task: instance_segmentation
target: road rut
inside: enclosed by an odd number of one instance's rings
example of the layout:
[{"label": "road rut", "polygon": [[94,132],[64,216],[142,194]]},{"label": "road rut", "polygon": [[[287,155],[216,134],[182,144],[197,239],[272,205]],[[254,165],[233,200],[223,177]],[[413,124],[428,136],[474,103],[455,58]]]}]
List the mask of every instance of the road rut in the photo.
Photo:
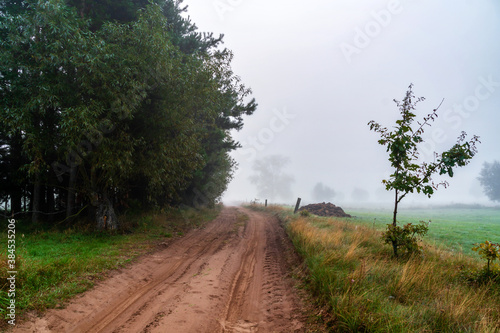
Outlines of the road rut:
[{"label": "road rut", "polygon": [[[107,279],[72,301],[63,309],[49,310],[42,318],[35,318],[16,327],[15,332],[168,332],[177,333],[204,332],[208,333],[227,332],[306,332],[300,299],[295,293],[290,275],[290,244],[282,227],[276,218],[244,208],[226,207],[215,220],[202,229],[194,230],[164,249],[145,257],[129,267],[115,272]],[[249,216],[246,220],[241,218],[242,214]]]}]

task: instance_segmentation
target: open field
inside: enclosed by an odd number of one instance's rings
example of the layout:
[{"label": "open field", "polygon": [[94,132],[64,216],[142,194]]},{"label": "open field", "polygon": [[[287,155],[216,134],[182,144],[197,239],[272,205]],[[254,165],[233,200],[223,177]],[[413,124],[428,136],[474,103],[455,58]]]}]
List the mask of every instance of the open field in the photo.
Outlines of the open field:
[{"label": "open field", "polygon": [[[426,238],[430,242],[437,246],[443,245],[448,248],[454,251],[461,251],[468,255],[477,255],[471,249],[474,243],[479,243],[488,240],[495,242],[500,242],[500,208],[482,207],[438,207],[440,208],[401,209],[398,213],[398,221],[404,224],[412,222],[417,223],[422,220],[427,222],[431,220],[430,228]],[[392,223],[392,211],[388,209],[361,209],[346,209],[347,212],[354,216],[356,223],[361,223],[381,230],[385,229],[387,223]]]}]

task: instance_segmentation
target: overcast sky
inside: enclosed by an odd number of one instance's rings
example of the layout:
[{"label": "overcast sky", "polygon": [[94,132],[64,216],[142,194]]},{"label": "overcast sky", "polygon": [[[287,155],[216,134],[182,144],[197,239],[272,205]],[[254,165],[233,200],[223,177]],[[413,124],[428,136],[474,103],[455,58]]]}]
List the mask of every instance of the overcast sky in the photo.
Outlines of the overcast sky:
[{"label": "overcast sky", "polygon": [[468,166],[458,170],[448,189],[440,189],[431,200],[416,195],[404,200],[408,205],[420,199],[426,203],[459,202],[489,203],[476,179],[483,163],[500,159],[500,2],[496,0],[383,0],[311,0],[307,1],[287,0],[185,0],[189,15],[200,31],[225,34],[223,45],[234,52],[233,70],[252,91],[260,107],[253,116],[245,118],[245,128],[233,135],[244,147],[232,154],[240,166],[223,199],[227,202],[234,200],[250,200],[257,197],[257,189],[249,181],[255,159],[277,154],[289,157],[291,162],[285,171],[296,179],[292,186],[293,197],[302,197],[305,202],[311,202],[311,192],[316,182],[322,182],[339,193],[332,201],[340,205],[350,205],[356,201],[352,194],[356,188],[368,191],[370,202],[389,202],[393,196],[384,193],[381,180],[391,173],[384,147],[377,144],[378,135],[370,131],[366,123],[373,119],[385,126],[392,126],[399,115],[393,100],[403,98],[409,84],[413,82],[415,95],[427,98],[416,110],[420,118],[429,113],[445,99],[439,111],[440,118],[427,131],[428,146],[422,149],[422,156],[432,160],[432,150],[440,151],[450,148],[462,130],[481,137],[479,153]]}]

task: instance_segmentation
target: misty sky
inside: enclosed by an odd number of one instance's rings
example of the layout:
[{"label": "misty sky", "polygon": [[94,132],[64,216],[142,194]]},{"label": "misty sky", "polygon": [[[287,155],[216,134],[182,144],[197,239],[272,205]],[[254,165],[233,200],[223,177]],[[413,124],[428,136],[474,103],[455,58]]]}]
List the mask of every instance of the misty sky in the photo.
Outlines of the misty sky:
[{"label": "misty sky", "polygon": [[316,182],[322,182],[339,193],[333,202],[341,205],[354,203],[353,190],[360,189],[368,190],[370,202],[389,202],[393,196],[384,192],[381,180],[391,172],[384,147],[377,144],[378,134],[370,131],[366,123],[373,119],[385,126],[392,126],[399,115],[393,100],[403,98],[409,84],[413,82],[415,95],[427,98],[418,107],[417,114],[421,117],[429,113],[444,99],[437,121],[427,131],[428,146],[421,150],[423,158],[432,159],[432,152],[450,148],[462,130],[481,137],[479,153],[468,166],[458,170],[448,189],[440,189],[430,200],[421,195],[413,195],[403,202],[410,204],[420,199],[425,203],[460,202],[492,203],[483,195],[477,177],[484,161],[500,160],[500,42],[500,3],[496,0],[439,0],[362,1],[344,0],[326,1],[264,0],[185,0],[189,15],[199,30],[224,34],[225,46],[234,52],[233,70],[252,91],[260,107],[254,115],[246,118],[244,129],[233,135],[244,147],[232,154],[240,166],[224,197],[224,201],[255,199],[257,190],[249,181],[254,160],[273,154],[285,155],[292,161],[285,171],[294,176],[293,197],[301,196],[305,202],[311,202],[311,192]]}]

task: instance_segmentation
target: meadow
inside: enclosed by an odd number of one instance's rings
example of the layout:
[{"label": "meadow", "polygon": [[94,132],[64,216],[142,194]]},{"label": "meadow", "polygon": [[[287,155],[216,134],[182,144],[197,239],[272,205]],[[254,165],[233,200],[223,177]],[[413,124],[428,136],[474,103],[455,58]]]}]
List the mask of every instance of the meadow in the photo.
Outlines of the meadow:
[{"label": "meadow", "polygon": [[[270,207],[265,210],[278,216],[285,225],[288,233],[304,262],[304,275],[301,286],[309,291],[316,301],[316,309],[309,319],[321,323],[330,332],[500,332],[500,271],[495,279],[481,279],[485,263],[477,257],[466,254],[465,249],[473,243],[498,234],[495,222],[496,211],[455,210],[450,216],[444,208],[433,212],[407,211],[401,214],[401,222],[423,219],[434,219],[430,227],[435,229],[430,237],[431,241],[422,242],[422,253],[408,258],[393,258],[391,247],[382,243],[379,232],[390,219],[390,211],[346,211],[358,217],[352,218],[325,218],[312,215],[292,214],[291,210],[280,207]],[[464,227],[463,234],[452,235]],[[451,247],[439,242],[444,239]],[[467,239],[468,232],[472,239]]]},{"label": "meadow", "polygon": [[[439,206],[432,208],[411,208],[401,209],[398,213],[398,221],[403,224],[410,223],[417,223],[420,221],[430,222],[429,231],[426,237],[426,241],[438,247],[442,247],[455,252],[462,252],[465,254],[475,256],[477,253],[471,250],[475,243],[480,243],[488,240],[496,243],[500,243],[500,207],[462,206]],[[388,209],[362,209],[356,208],[345,210],[353,216],[356,222],[364,225],[373,227],[379,230],[384,230],[387,224],[392,222],[392,211]]]}]

